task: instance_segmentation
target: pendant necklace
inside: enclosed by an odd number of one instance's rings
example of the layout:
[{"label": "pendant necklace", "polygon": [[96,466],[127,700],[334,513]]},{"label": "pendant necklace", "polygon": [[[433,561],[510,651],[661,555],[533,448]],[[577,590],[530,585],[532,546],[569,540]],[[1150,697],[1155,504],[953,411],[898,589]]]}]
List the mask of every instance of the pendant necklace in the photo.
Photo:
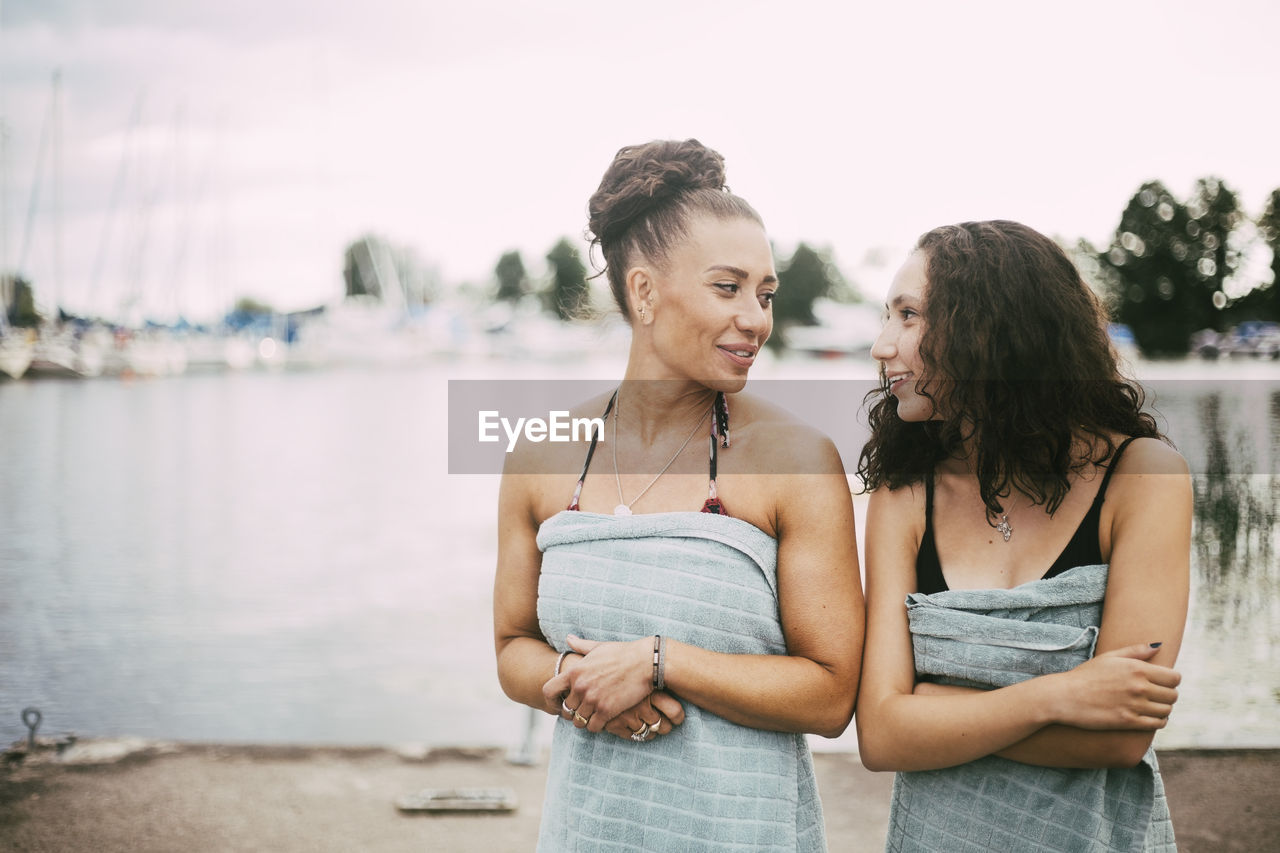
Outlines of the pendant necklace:
[{"label": "pendant necklace", "polygon": [[633,514],[631,508],[657,481],[671,466],[686,448],[711,410],[711,406],[700,417],[687,437],[675,454],[648,484],[630,502],[626,501],[623,495],[617,459],[617,425],[619,417],[620,405],[615,405],[614,414],[612,451],[615,479],[620,503],[614,509],[613,513],[617,516],[628,516]]},{"label": "pendant necklace", "polygon": [[999,523],[995,524],[995,529],[1002,535],[1003,539],[1006,543],[1010,541],[1013,530],[1008,520],[1007,514],[1002,514]]}]

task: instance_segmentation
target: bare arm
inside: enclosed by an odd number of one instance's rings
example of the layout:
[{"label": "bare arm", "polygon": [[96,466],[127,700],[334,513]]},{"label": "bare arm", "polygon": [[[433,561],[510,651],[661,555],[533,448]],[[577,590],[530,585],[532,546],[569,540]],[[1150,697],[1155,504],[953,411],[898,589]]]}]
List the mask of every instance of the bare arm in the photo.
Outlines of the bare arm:
[{"label": "bare arm", "polygon": [[499,681],[506,695],[517,702],[554,714],[560,711],[558,703],[548,701],[542,690],[544,684],[552,675],[558,655],[541,634],[537,618],[537,590],[542,556],[536,545],[537,523],[534,516],[532,493],[536,478],[532,474],[504,473],[499,493],[498,522],[498,554],[493,598],[495,643]]},{"label": "bare arm", "polygon": [[[1042,762],[1059,766],[1085,766],[1087,760],[1116,762],[1116,729],[1130,741],[1141,741],[1163,726],[1176,693],[1177,673],[1142,659],[1155,653],[1148,644],[1161,639],[1143,633],[1169,627],[1137,620],[1128,634],[1115,633],[1100,651],[1111,651],[1067,673],[1044,676],[993,691],[916,688],[914,661],[904,599],[915,587],[915,561],[923,523],[922,496],[906,488],[893,492],[881,488],[871,498],[867,526],[868,634],[858,715],[860,751],[865,765],[872,770],[921,770],[952,766],[1019,746],[1018,760],[1031,757],[1030,750],[1043,749]],[[1059,740],[1069,725],[1076,738],[1065,750]],[[1108,595],[1103,630],[1110,626],[1106,611],[1118,613]],[[1139,642],[1121,645],[1124,637],[1141,636]],[[1040,744],[1027,739],[1044,730]]]},{"label": "bare arm", "polygon": [[934,695],[914,695],[915,666],[904,598],[915,589],[915,559],[922,527],[912,522],[923,517],[922,497],[906,487],[893,492],[881,487],[869,499],[866,533],[867,584],[867,637],[856,720],[860,755],[866,767],[873,770],[922,770],[951,766],[979,758],[1023,740],[1051,721],[1047,705],[1022,690],[960,692]]},{"label": "bare arm", "polygon": [[[1180,648],[1188,606],[1192,492],[1186,462],[1170,448],[1152,439],[1134,442],[1127,451],[1111,483],[1107,501],[1113,504],[1109,579],[1096,653],[1103,654],[1137,643],[1158,641],[1162,644],[1149,662],[1172,668]],[[1067,726],[1050,726],[998,754],[1025,763],[1066,767],[1133,766],[1139,762],[1153,740],[1154,730],[1094,732]]]},{"label": "bare arm", "polygon": [[[742,725],[765,729],[837,735],[847,727],[856,697],[863,634],[862,597],[850,493],[835,447],[823,438],[824,474],[774,476],[777,500],[779,610],[788,652],[786,656],[723,654],[672,641],[667,643],[665,676],[668,689],[679,697]],[[597,730],[651,687],[653,638],[627,643],[597,643],[572,639],[571,644],[588,655],[563,681],[570,692],[567,702],[591,718],[590,729]],[[554,680],[547,689],[560,688]]]},{"label": "bare arm", "polygon": [[[533,475],[516,472],[532,466],[519,450],[507,467],[515,470],[504,474],[499,494],[498,555],[494,592],[494,617],[495,643],[499,681],[509,698],[550,714],[560,714],[572,720],[572,715],[564,714],[562,690],[548,691],[545,686],[553,676],[559,654],[544,639],[537,618],[537,595],[542,556],[536,544],[538,524],[534,507],[538,479]],[[663,721],[659,734],[668,734],[685,719],[683,709],[677,700],[664,692],[653,692],[642,697],[611,721],[609,732],[627,738],[645,722]],[[569,672],[580,657],[571,654],[562,664],[562,671]]]}]

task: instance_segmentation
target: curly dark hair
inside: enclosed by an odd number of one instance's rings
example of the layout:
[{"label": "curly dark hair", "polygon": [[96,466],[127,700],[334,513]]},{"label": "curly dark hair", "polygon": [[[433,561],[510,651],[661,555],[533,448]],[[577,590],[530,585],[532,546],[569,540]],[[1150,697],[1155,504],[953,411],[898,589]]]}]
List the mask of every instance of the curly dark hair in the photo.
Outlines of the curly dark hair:
[{"label": "curly dark hair", "polygon": [[722,219],[742,217],[763,225],[761,217],[746,201],[731,193],[726,185],[723,156],[694,139],[682,141],[655,141],[620,149],[589,202],[589,232],[592,248],[599,244],[610,287],[621,312],[630,321],[625,284],[626,271],[638,256],[656,264],[663,264],[673,246],[687,235],[687,227],[692,214],[710,214]]},{"label": "curly dark hair", "polygon": [[[1166,439],[1145,407],[1143,387],[1121,375],[1107,332],[1105,311],[1058,244],[1025,225],[1009,221],[964,222],[934,229],[921,236],[915,250],[924,253],[926,282],[920,355],[924,372],[916,390],[934,403],[934,420],[908,423],[897,417],[897,403],[882,378],[881,387],[867,394],[871,435],[859,458],[857,473],[867,492],[884,484],[893,489],[923,481],[945,457],[969,453],[990,519],[1003,512],[1001,501],[1016,489],[1053,515],[1069,490],[1069,474],[1107,461],[1116,450],[1112,434]],[[1073,442],[1093,438],[1094,455],[1075,459]]]}]

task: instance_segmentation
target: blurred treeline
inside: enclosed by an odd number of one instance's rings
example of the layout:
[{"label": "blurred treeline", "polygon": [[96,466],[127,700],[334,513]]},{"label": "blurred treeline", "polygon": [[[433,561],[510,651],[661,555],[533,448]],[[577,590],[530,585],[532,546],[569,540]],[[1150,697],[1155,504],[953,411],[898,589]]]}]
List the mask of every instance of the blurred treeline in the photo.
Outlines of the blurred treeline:
[{"label": "blurred treeline", "polygon": [[[612,297],[593,292],[589,281],[596,276],[588,271],[579,251],[568,238],[561,238],[546,255],[547,273],[540,282],[531,277],[518,250],[507,251],[498,260],[494,270],[496,285],[491,297],[498,301],[517,302],[535,299],[549,312],[566,321],[594,316],[613,305]],[[780,290],[786,296],[774,302],[775,327],[781,329],[794,325],[812,325],[818,323],[812,307],[819,297],[845,302],[860,300],[859,294],[850,287],[831,257],[830,251],[815,248],[802,241],[787,260],[778,262]],[[780,346],[784,335],[774,335],[769,342]],[[607,290],[603,284],[596,290]]]},{"label": "blurred treeline", "polygon": [[[1082,241],[1077,247],[1077,259],[1106,296],[1113,319],[1131,328],[1137,345],[1146,356],[1185,355],[1193,334],[1207,329],[1220,333],[1247,321],[1280,322],[1280,189],[1272,191],[1259,217],[1251,219],[1241,207],[1237,194],[1217,177],[1198,179],[1189,198],[1180,200],[1158,180],[1143,184],[1126,205],[1110,246],[1099,250]],[[1255,261],[1270,250],[1269,270]]]},{"label": "blurred treeline", "polygon": [[[1128,327],[1139,350],[1150,357],[1186,355],[1195,336],[1224,332],[1250,321],[1277,323],[1280,313],[1280,188],[1273,191],[1256,218],[1243,211],[1237,194],[1220,177],[1199,178],[1188,197],[1181,200],[1160,181],[1145,182],[1126,204],[1109,246],[1097,247],[1082,239],[1064,246],[1104,299],[1114,322]],[[568,322],[612,310],[606,286],[585,263],[578,242],[562,237],[548,250],[533,273],[519,250],[506,251],[496,260],[490,281],[462,286],[463,296],[478,307],[500,303],[536,307]],[[370,296],[411,308],[430,304],[443,296],[439,280],[411,249],[395,246],[373,234],[354,240],[343,253],[346,296]],[[774,306],[776,332],[770,343],[784,346],[788,327],[816,325],[815,302],[822,298],[843,302],[859,302],[863,294],[844,277],[830,250],[801,242],[789,257],[776,256],[781,288]],[[10,326],[34,326],[40,322],[30,283],[18,276],[3,282]],[[271,312],[269,304],[246,297],[237,302],[237,309],[251,313]]]},{"label": "blurred treeline", "polygon": [[[1128,326],[1141,353],[1155,357],[1187,354],[1194,334],[1208,329],[1220,333],[1245,321],[1280,322],[1280,188],[1272,192],[1260,216],[1251,219],[1242,208],[1237,194],[1220,178],[1199,178],[1188,198],[1179,200],[1160,180],[1144,183],[1125,206],[1110,245],[1100,249],[1081,239],[1067,249],[1106,302],[1112,321]],[[568,321],[591,311],[591,290],[585,265],[575,244],[565,237],[546,254],[547,274],[538,280],[531,278],[520,251],[507,251],[496,261],[491,299],[511,302],[537,298],[545,309]],[[815,324],[814,303],[820,297],[853,302],[862,298],[849,284],[828,251],[801,242],[789,258],[778,258],[780,292],[774,306],[776,327]],[[1269,252],[1269,267],[1247,262]]]}]

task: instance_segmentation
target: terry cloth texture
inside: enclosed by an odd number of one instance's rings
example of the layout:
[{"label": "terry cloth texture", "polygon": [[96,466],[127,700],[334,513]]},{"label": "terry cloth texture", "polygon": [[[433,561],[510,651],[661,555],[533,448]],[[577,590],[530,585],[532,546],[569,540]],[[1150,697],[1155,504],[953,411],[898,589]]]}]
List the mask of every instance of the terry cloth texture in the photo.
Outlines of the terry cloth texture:
[{"label": "terry cloth texture", "polygon": [[[1072,769],[1037,767],[993,756],[942,770],[897,773],[895,780],[886,849],[892,851],[1081,851],[1177,851],[1154,750],[1149,750],[1138,767],[1117,769]],[[1093,656],[1107,582],[1107,565],[1075,567],[1053,578],[1031,582],[1008,590],[949,590],[929,595],[909,594],[907,604],[918,678],[991,690],[1039,675],[1065,671]]]},{"label": "terry cloth texture", "polygon": [[[684,701],[685,722],[672,733],[641,744],[606,733],[592,734],[561,718],[556,720],[538,847],[542,853],[649,851],[825,851],[825,833],[811,757],[803,735],[746,728]],[[690,512],[614,516],[582,512],[561,512],[544,522],[536,539],[543,554],[537,611],[542,632],[555,649],[564,650],[568,633],[591,640],[626,641],[656,634],[714,651],[744,654],[786,654],[777,601],[777,542],[758,528],[729,516]]]}]

